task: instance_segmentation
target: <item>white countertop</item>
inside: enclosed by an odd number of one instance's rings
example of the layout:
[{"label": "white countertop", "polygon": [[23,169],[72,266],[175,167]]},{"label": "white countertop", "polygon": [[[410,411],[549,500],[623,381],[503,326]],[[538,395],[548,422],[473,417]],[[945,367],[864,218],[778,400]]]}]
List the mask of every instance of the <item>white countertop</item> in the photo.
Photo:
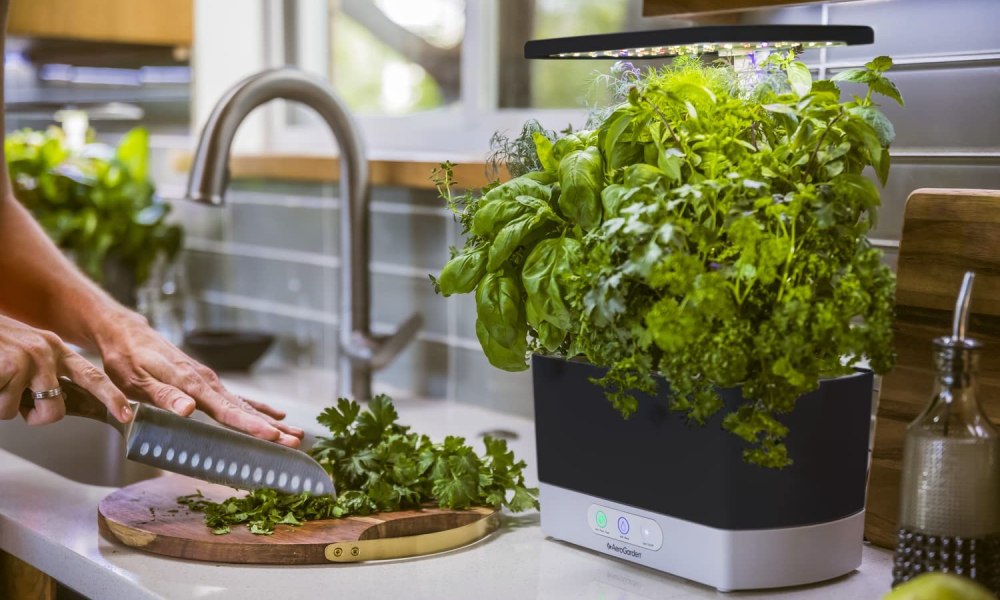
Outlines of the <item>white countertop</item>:
[{"label": "white countertop", "polygon": [[[713,589],[544,537],[539,527],[539,514],[507,515],[500,530],[483,541],[466,548],[430,557],[374,563],[285,567],[214,564],[161,557],[126,547],[99,535],[96,514],[98,502],[115,488],[80,484],[0,449],[0,548],[36,566],[73,589],[95,599],[238,599],[307,597],[441,599],[459,598],[620,599],[777,598],[791,600],[876,600],[890,588],[892,553],[866,546],[862,566],[855,572],[823,584],[757,592],[718,593]],[[458,403],[397,397],[395,402],[402,422],[438,440],[450,433],[474,438],[485,430],[507,429],[521,436],[510,444],[516,455],[529,463],[528,477],[534,486],[534,429],[531,420]],[[300,372],[293,375],[260,374],[226,379],[227,385],[237,393],[263,400],[289,411],[289,421],[318,433],[312,420],[328,402],[335,388],[328,375]]]}]

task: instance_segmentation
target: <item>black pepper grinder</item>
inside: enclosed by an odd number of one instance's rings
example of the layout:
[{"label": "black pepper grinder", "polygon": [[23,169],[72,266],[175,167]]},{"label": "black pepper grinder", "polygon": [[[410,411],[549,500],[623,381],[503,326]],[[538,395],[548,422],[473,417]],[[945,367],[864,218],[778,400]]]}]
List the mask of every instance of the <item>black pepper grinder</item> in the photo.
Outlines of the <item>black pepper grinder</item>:
[{"label": "black pepper grinder", "polygon": [[955,573],[976,580],[996,594],[1000,594],[1000,435],[983,412],[976,397],[976,374],[981,343],[966,336],[974,272],[966,272],[956,304],[952,335],[935,339],[936,388],[929,405],[907,428],[904,443],[899,524],[893,572],[894,586],[925,572]]}]

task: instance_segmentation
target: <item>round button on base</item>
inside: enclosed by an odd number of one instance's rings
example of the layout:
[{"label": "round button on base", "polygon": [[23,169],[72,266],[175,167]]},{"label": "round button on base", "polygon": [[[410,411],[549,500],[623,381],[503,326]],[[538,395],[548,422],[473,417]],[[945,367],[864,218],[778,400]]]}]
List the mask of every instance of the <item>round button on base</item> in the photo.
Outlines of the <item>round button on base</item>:
[{"label": "round button on base", "polygon": [[630,525],[628,520],[624,517],[620,517],[617,523],[618,529],[623,535],[628,533],[630,529]]}]

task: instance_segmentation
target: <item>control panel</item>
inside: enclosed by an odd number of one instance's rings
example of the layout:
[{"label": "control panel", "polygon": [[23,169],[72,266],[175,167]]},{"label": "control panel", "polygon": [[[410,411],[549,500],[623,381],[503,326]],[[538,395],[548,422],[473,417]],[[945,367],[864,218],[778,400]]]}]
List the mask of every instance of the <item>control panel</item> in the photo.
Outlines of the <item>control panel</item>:
[{"label": "control panel", "polygon": [[652,550],[657,550],[662,546],[663,538],[661,528],[654,520],[595,504],[591,504],[588,509],[587,516],[588,524],[593,532],[603,536]]}]

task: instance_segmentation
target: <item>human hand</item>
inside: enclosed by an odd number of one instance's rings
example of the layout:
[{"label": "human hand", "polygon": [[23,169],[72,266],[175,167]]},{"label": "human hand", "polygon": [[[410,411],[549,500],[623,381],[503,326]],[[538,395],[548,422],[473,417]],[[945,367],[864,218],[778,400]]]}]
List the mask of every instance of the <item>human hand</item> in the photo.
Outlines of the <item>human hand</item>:
[{"label": "human hand", "polygon": [[103,359],[105,371],[114,383],[130,397],[148,400],[157,406],[187,417],[197,408],[219,422],[258,437],[292,447],[299,447],[304,430],[279,422],[285,416],[283,412],[265,404],[252,401],[234,395],[223,386],[214,372],[188,356],[149,327],[143,318],[132,312],[114,321],[114,326],[106,327],[95,339]]},{"label": "human hand", "polygon": [[0,315],[0,419],[13,419],[19,412],[29,425],[48,424],[62,419],[66,413],[63,396],[34,400],[34,408],[20,408],[20,401],[25,389],[42,392],[60,387],[59,376],[66,376],[89,391],[103,403],[114,417],[122,422],[131,421],[132,413],[125,396],[102,371],[78,354],[69,349],[58,336],[50,332],[33,328],[18,321]]}]

